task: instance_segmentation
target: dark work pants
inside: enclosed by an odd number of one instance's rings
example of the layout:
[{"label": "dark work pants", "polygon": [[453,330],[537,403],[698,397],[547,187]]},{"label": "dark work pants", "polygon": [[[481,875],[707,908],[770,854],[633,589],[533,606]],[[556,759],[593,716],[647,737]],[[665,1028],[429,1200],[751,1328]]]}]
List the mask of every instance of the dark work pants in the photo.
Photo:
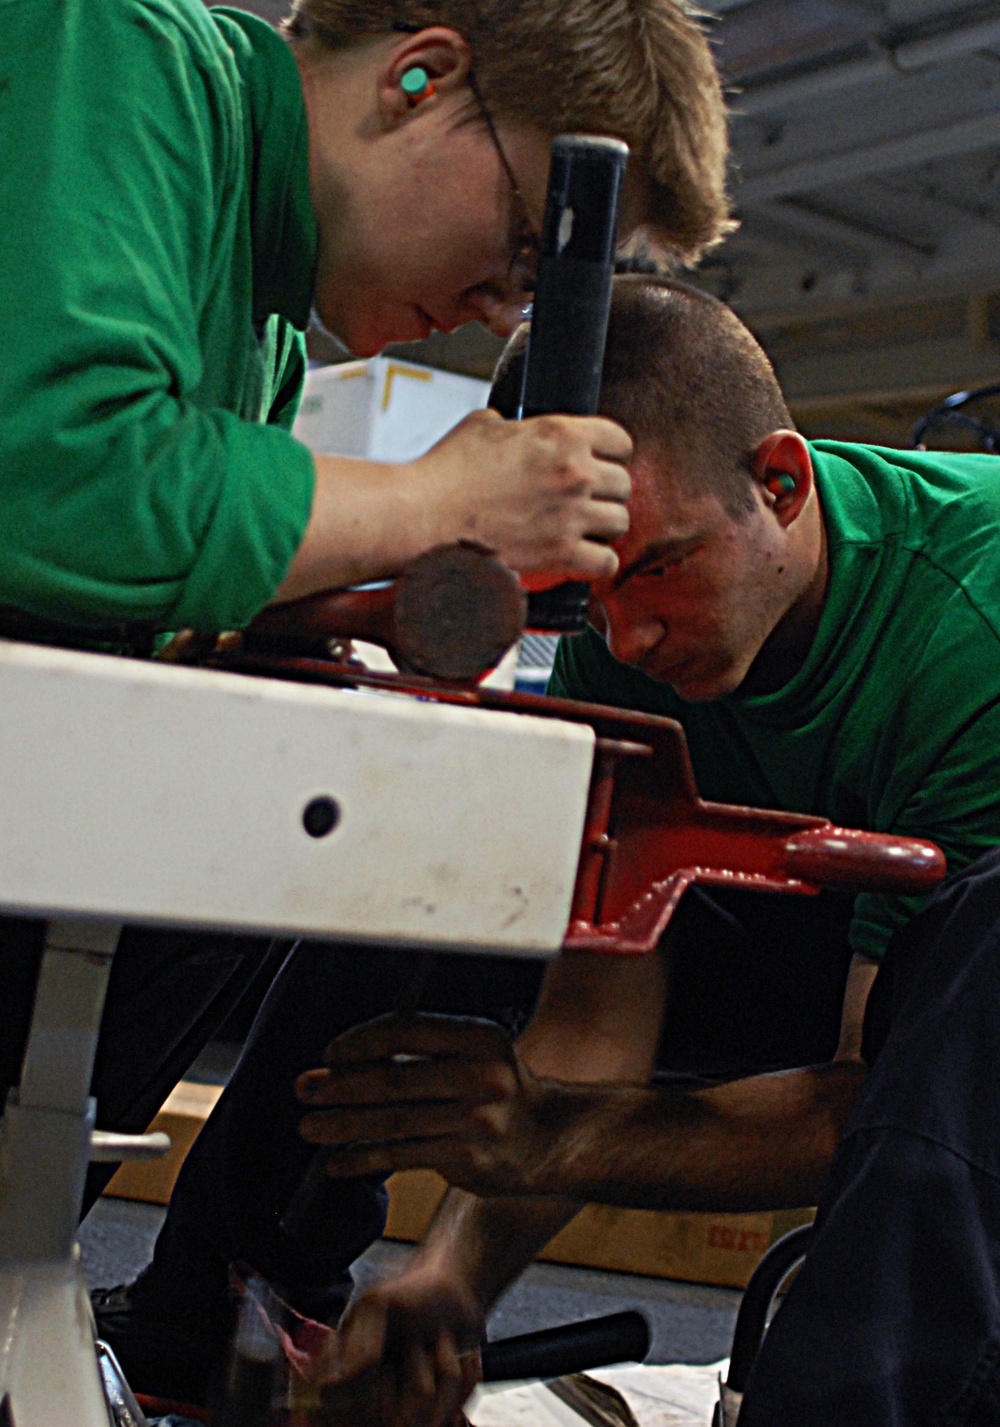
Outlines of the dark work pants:
[{"label": "dark work pants", "polygon": [[739,1427],[983,1427],[1000,1422],[1000,852],[993,852],[952,882],[895,938],[872,993],[865,1028],[865,1055],[873,1067],[834,1160],[807,1260],[774,1319],[748,1381]]},{"label": "dark work pants", "polygon": [[[279,943],[260,938],[173,933],[132,928],[125,932],[113,965],[92,1084],[100,1127],[139,1133],[248,989],[264,980],[272,983],[231,1081],[184,1165],[144,1288],[164,1310],[223,1338],[229,1330],[228,1268],[231,1261],[244,1261],[280,1284],[305,1311],[325,1311],[343,1297],[346,1268],[381,1232],[386,1211],[382,1185],[365,1180],[325,1183],[305,1240],[291,1239],[278,1228],[280,1219],[313,1152],[296,1134],[301,1111],[292,1087],[299,1071],[320,1064],[324,1047],[338,1032],[389,1009],[412,961],[410,954],[343,946]],[[492,1016],[516,1032],[528,1018],[540,976],[539,964],[454,956],[439,958],[430,978],[425,1002],[435,1010]],[[42,947],[43,925],[33,921],[0,917],[0,1097],[19,1079]],[[95,1165],[88,1176],[84,1213],[91,1207],[115,1168]]]},{"label": "dark work pants", "polygon": [[[94,1080],[103,1127],[142,1130],[179,1078],[255,977],[274,978],[231,1081],[185,1162],[143,1287],[164,1309],[220,1337],[228,1329],[227,1280],[229,1262],[243,1260],[277,1283],[305,1310],[320,1312],[343,1291],[344,1270],[382,1229],[385,1197],[377,1183],[327,1181],[304,1239],[290,1239],[278,1224],[313,1151],[296,1135],[300,1112],[291,1087],[298,1072],[320,1063],[324,1047],[337,1032],[390,1009],[409,962],[408,953],[299,943],[280,964],[267,940],[130,930],[115,960]],[[714,1076],[827,1059],[836,1044],[844,979],[850,899],[785,897],[745,893],[704,893],[696,889],[686,896],[672,924],[673,986],[660,1056],[663,1071]],[[421,1001],[423,1009],[491,1017],[516,1034],[530,1015],[543,970],[541,963],[443,954],[437,958]],[[17,1081],[42,933],[38,923],[0,922],[0,1089]],[[101,1165],[90,1174],[88,1206],[111,1171]]]},{"label": "dark work pants", "polygon": [[[385,1197],[379,1180],[324,1181],[303,1233],[294,1239],[281,1230],[280,1220],[315,1152],[296,1132],[303,1111],[294,1097],[293,1082],[302,1070],[321,1064],[324,1047],[339,1032],[389,1010],[412,962],[412,953],[302,943],[287,957],[262,1006],[227,1089],[185,1161],[144,1287],[182,1303],[218,1304],[225,1299],[228,1263],[243,1259],[283,1290],[303,1312],[328,1313],[343,1290],[345,1269],[383,1230]],[[516,1030],[531,1010],[540,972],[536,963],[441,955],[432,969],[421,1004],[437,1011],[488,1016]]]}]

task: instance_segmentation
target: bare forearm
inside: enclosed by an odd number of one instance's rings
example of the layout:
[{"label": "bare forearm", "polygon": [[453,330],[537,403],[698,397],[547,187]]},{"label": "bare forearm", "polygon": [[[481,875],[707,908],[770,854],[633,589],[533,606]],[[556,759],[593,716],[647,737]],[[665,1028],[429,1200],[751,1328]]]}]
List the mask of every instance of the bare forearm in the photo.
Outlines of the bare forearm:
[{"label": "bare forearm", "polygon": [[861,1063],[845,1062],[750,1078],[700,1091],[547,1084],[544,1113],[554,1134],[553,1151],[531,1176],[538,1197],[479,1198],[460,1190],[450,1190],[422,1250],[428,1260],[460,1278],[485,1310],[586,1201],[633,1208],[743,1212],[815,1204],[838,1142],[867,1072]]},{"label": "bare forearm", "polygon": [[293,600],[327,589],[341,588],[395,575],[402,567],[434,544],[436,539],[414,484],[408,480],[409,466],[315,455],[316,482],[310,519],[303,540],[274,599],[278,602]]},{"label": "bare forearm", "polygon": [[460,1189],[450,1189],[420,1250],[422,1260],[459,1279],[468,1288],[485,1314],[501,1293],[533,1261],[539,1252],[581,1209],[579,1202],[555,1196],[481,1198]]},{"label": "bare forearm", "polygon": [[626,531],[629,478],[621,463],[631,454],[631,443],[623,430],[600,418],[545,417],[523,422],[504,422],[493,412],[474,412],[420,458],[404,464],[370,462],[326,455],[315,455],[316,480],[312,509],[306,532],[275,598],[280,603],[323,591],[395,575],[414,558],[438,544],[469,538],[497,552],[511,567],[522,572],[557,571],[591,579],[613,574],[618,564],[609,542]]},{"label": "bare forearm", "polygon": [[[666,964],[661,957],[649,957],[641,963],[611,965],[586,955],[569,955],[550,965],[533,1021],[518,1041],[518,1058],[523,1070],[542,1091],[536,1107],[539,1145],[560,1146],[566,1114],[575,1112],[577,1089],[585,1105],[592,1090],[599,1104],[601,1092],[615,1086],[646,1085],[653,1068],[660,1007],[665,993]],[[447,1196],[425,1244],[426,1251],[458,1274],[485,1310],[582,1206],[576,1199],[557,1195],[481,1197],[453,1188]]]},{"label": "bare forearm", "polygon": [[846,1062],[753,1077],[702,1090],[550,1087],[548,1095],[550,1117],[560,1122],[557,1147],[540,1169],[534,1187],[542,1194],[571,1195],[574,1200],[636,1208],[741,1211],[815,1204],[839,1140],[865,1078],[866,1068],[858,1061]]}]

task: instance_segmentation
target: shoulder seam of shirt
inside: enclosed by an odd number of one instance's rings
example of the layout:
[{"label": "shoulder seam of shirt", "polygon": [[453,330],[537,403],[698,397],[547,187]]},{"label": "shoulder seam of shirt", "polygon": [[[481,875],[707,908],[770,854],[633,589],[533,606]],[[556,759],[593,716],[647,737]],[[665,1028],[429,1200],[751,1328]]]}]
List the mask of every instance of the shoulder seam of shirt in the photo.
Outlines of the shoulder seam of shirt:
[{"label": "shoulder seam of shirt", "polygon": [[[886,530],[879,536],[864,538],[854,538],[846,534],[834,536],[830,529],[830,522],[823,509],[823,496],[819,480],[815,484],[829,549],[874,549],[883,546],[889,541],[900,541],[905,547],[910,521],[910,510],[901,476],[885,461],[891,475],[898,485],[904,512],[904,518],[899,528]],[[816,440],[808,443],[812,452],[839,460],[856,472],[857,468],[848,459],[837,451],[820,450],[824,444],[852,444],[827,442]]]},{"label": "shoulder seam of shirt", "polygon": [[911,551],[915,557],[922,560],[960,592],[974,613],[987,627],[995,639],[1000,643],[1000,630],[997,626],[997,616],[992,616],[982,609],[966,587],[964,580],[942,565],[927,552],[926,548],[915,548]]}]

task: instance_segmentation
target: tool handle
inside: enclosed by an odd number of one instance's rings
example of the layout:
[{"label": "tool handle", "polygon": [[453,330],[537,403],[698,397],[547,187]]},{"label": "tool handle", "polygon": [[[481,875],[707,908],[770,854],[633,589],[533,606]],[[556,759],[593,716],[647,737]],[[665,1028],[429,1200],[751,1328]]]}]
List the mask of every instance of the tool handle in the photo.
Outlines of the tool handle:
[{"label": "tool handle", "polygon": [[272,1410],[282,1377],[283,1359],[277,1336],[261,1311],[262,1296],[268,1292],[262,1280],[253,1278],[248,1283],[238,1310],[236,1327],[230,1346],[225,1378],[219,1399],[214,1405],[210,1421],[217,1427],[268,1427],[273,1420]]},{"label": "tool handle", "polygon": [[531,1378],[554,1378],[620,1362],[642,1362],[650,1347],[650,1330],[646,1318],[638,1311],[626,1311],[585,1321],[499,1340],[486,1345],[482,1352],[483,1381],[493,1382]]},{"label": "tool handle", "polygon": [[[619,140],[596,136],[562,135],[553,140],[545,218],[525,368],[520,415],[527,417],[551,413],[594,415],[598,408],[603,360],[610,309],[619,200],[628,158],[628,147]],[[578,633],[585,628],[590,591],[587,582],[569,582],[529,597],[527,628],[540,632]]]}]

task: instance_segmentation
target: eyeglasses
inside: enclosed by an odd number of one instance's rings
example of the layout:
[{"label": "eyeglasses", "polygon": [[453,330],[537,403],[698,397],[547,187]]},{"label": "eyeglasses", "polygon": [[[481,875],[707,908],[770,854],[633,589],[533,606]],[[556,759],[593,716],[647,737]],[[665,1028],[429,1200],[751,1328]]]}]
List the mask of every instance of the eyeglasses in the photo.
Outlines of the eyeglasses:
[{"label": "eyeglasses", "polygon": [[491,114],[486,104],[474,73],[470,69],[468,83],[507,179],[512,199],[513,217],[510,238],[510,256],[506,278],[507,290],[516,297],[524,299],[524,307],[528,308],[535,288],[541,239],[531,220],[528,208],[515,174],[500,140]]}]

